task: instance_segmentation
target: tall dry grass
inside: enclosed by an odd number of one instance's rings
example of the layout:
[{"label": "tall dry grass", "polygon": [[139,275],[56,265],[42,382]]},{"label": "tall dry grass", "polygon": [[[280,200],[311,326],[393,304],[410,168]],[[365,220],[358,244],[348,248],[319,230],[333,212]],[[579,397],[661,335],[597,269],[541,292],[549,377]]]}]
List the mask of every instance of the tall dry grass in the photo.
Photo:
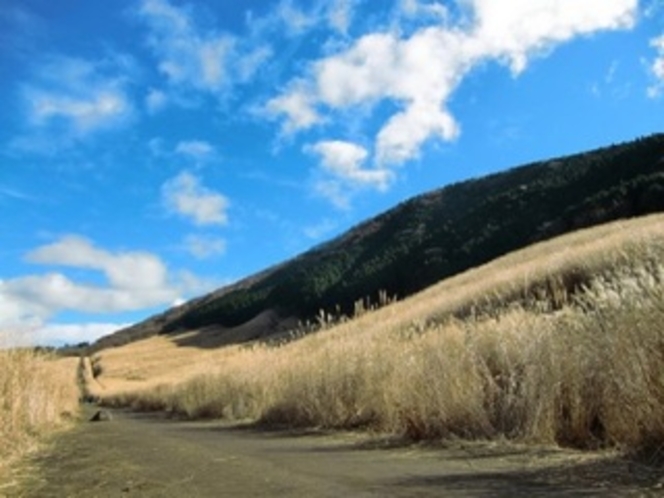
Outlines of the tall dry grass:
[{"label": "tall dry grass", "polygon": [[617,446],[631,449],[664,446],[664,217],[656,216],[584,231],[529,248],[446,281],[414,297],[279,347],[263,345],[224,348],[215,367],[186,381],[163,382],[140,391],[109,394],[105,402],[169,411],[191,417],[247,418],[273,424],[338,428],[363,427],[378,431],[400,434],[416,439],[463,438],[502,438],[585,447]]},{"label": "tall dry grass", "polygon": [[78,410],[78,390],[76,379],[77,359],[69,358],[60,359],[28,349],[0,349],[0,482],[12,463],[28,452],[37,447],[39,441],[45,436],[69,423]]}]

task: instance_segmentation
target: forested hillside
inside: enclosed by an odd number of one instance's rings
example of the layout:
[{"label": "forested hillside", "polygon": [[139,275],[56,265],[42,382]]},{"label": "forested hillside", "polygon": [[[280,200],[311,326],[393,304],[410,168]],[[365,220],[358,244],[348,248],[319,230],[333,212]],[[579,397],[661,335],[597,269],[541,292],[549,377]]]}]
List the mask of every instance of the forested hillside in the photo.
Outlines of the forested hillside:
[{"label": "forested hillside", "polygon": [[664,133],[580,154],[531,164],[481,178],[461,182],[411,199],[380,215],[357,226],[345,234],[290,261],[135,326],[99,340],[98,347],[123,343],[141,336],[216,325],[231,327],[242,324],[266,310],[274,310],[280,317],[313,318],[321,309],[350,314],[357,299],[365,298],[375,302],[381,290],[390,296],[405,297],[445,278],[527,245],[584,227],[664,210]]}]

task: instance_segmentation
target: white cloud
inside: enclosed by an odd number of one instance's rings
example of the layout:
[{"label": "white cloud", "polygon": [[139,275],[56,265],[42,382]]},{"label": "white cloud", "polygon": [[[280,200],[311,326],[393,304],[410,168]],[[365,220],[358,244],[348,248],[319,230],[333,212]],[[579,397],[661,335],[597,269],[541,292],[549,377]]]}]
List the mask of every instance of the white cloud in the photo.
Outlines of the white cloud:
[{"label": "white cloud", "polygon": [[282,21],[284,25],[292,35],[297,35],[302,33],[313,26],[317,23],[317,17],[315,14],[306,12],[296,6],[292,0],[282,0],[279,4],[276,10],[276,17]]},{"label": "white cloud", "polygon": [[588,0],[580,3],[575,0],[466,0],[458,3],[466,12],[455,25],[451,25],[446,9],[438,2],[401,1],[401,11],[413,15],[426,11],[435,22],[404,36],[399,29],[365,34],[346,48],[311,63],[303,76],[296,77],[284,91],[269,101],[265,109],[272,116],[282,116],[284,132],[292,133],[323,124],[336,112],[358,107],[365,108],[387,100],[397,107],[383,122],[376,134],[373,161],[380,167],[401,164],[417,157],[422,146],[432,138],[451,142],[460,134],[460,127],[448,108],[448,102],[464,77],[475,67],[488,61],[506,64],[515,75],[524,70],[531,58],[543,54],[563,42],[599,31],[629,28],[634,24],[638,6],[637,0]]},{"label": "white cloud", "polygon": [[353,18],[354,10],[354,0],[335,0],[329,4],[327,15],[329,25],[335,30],[343,34],[347,33]]},{"label": "white cloud", "polygon": [[341,141],[321,141],[309,147],[310,151],[320,155],[322,169],[333,177],[353,187],[369,187],[384,191],[392,178],[392,172],[385,169],[363,169],[363,165],[368,156],[367,150],[353,143]]},{"label": "white cloud", "polygon": [[280,0],[268,14],[263,16],[255,16],[252,11],[248,11],[246,17],[246,23],[250,30],[251,36],[255,39],[269,39],[275,36],[294,38],[303,36],[321,28],[333,30],[337,34],[346,35],[353,20],[356,6],[364,0],[315,0],[308,2],[303,2],[295,0]]},{"label": "white cloud", "polygon": [[172,84],[215,93],[221,91],[228,83],[228,65],[234,42],[233,37],[223,33],[214,31],[203,33],[195,24],[189,9],[175,7],[165,0],[143,0],[139,10],[139,15],[147,24],[150,30],[149,44],[159,59],[159,69]]},{"label": "white cloud", "polygon": [[187,141],[182,141],[178,142],[175,148],[175,152],[182,155],[187,156],[198,161],[203,161],[215,155],[216,151],[214,147],[206,141],[198,140],[191,140]]},{"label": "white cloud", "polygon": [[420,0],[401,0],[399,5],[400,13],[408,18],[420,18],[423,16],[430,16],[444,20],[448,19],[449,12],[447,8],[441,3],[433,1],[431,2],[424,2]]},{"label": "white cloud", "polygon": [[203,283],[190,274],[171,276],[164,264],[157,256],[149,253],[125,251],[113,252],[95,246],[91,241],[78,236],[70,235],[29,252],[25,257],[28,262],[48,266],[90,270],[102,273],[106,283],[94,284],[74,281],[64,273],[52,271],[48,273],[31,275],[0,281],[0,330],[6,332],[29,333],[31,337],[40,330],[49,330],[48,320],[63,310],[90,313],[118,313],[169,304],[180,298],[185,294],[209,287],[209,283]]},{"label": "white cloud", "polygon": [[31,92],[30,99],[33,121],[40,125],[47,121],[60,117],[66,119],[71,120],[79,131],[87,131],[101,126],[118,116],[127,112],[127,104],[122,95],[112,91],[103,92],[82,97],[74,97],[51,94],[47,92]]},{"label": "white cloud", "polygon": [[345,210],[350,208],[350,203],[353,196],[362,190],[371,189],[382,191],[387,189],[394,177],[392,170],[381,168],[367,168],[363,167],[369,155],[366,149],[354,143],[344,141],[332,140],[330,141],[321,141],[313,145],[305,146],[304,151],[319,157],[320,165],[316,179],[313,186],[315,194],[326,199],[339,209]]},{"label": "white cloud", "polygon": [[289,134],[299,130],[308,128],[323,121],[321,117],[314,108],[315,102],[312,91],[305,82],[301,80],[297,80],[290,85],[290,90],[283,94],[270,100],[265,107],[265,111],[268,116],[275,118],[282,114],[287,117],[283,129],[285,133]]},{"label": "white cloud", "polygon": [[[76,236],[67,236],[54,243],[37,248],[26,255],[26,261],[46,265],[55,265],[90,269],[103,271],[113,289],[158,289],[166,283],[167,270],[159,258],[149,253],[131,252],[114,254],[96,247],[87,239]],[[48,279],[55,286],[68,286],[69,284],[58,275],[54,275]]]},{"label": "white cloud", "polygon": [[663,35],[652,40],[651,41],[651,46],[657,51],[657,55],[650,65],[650,70],[653,77],[655,78],[656,82],[648,88],[648,95],[653,98],[659,96],[664,88],[664,35]]},{"label": "white cloud", "polygon": [[308,29],[314,18],[295,6],[294,2],[283,0],[265,17],[254,18],[250,10],[246,13],[248,33],[243,36],[223,30],[215,25],[214,19],[209,19],[209,12],[195,2],[177,4],[168,0],[139,0],[139,7],[135,12],[136,18],[147,27],[147,44],[156,59],[158,72],[169,82],[165,89],[148,95],[147,107],[154,112],[162,108],[164,103],[190,108],[200,106],[202,101],[198,95],[210,95],[218,99],[228,98],[240,84],[250,84],[256,77],[260,69],[269,63],[274,54],[271,37],[276,31],[279,36]]},{"label": "white cloud", "polygon": [[46,324],[39,327],[28,335],[31,344],[43,344],[74,345],[84,342],[93,342],[102,337],[106,336],[131,325],[127,323],[84,323],[80,324]]},{"label": "white cloud", "polygon": [[189,252],[198,259],[205,259],[210,257],[224,254],[226,250],[226,242],[223,238],[195,235],[190,235],[185,240],[185,246],[188,252]]},{"label": "white cloud", "polygon": [[377,164],[401,163],[415,157],[422,143],[434,135],[450,141],[458,135],[458,127],[452,116],[444,109],[444,104],[456,86],[467,65],[463,48],[465,39],[458,34],[437,28],[427,28],[419,31],[409,39],[400,40],[397,35],[389,33],[370,34],[361,38],[347,51],[319,61],[313,65],[314,82],[310,85],[315,91],[303,89],[278,97],[279,101],[297,102],[301,104],[293,113],[290,108],[284,111],[288,118],[285,126],[295,130],[315,125],[320,119],[303,120],[298,117],[314,114],[316,100],[331,109],[339,109],[375,103],[384,99],[393,100],[405,109],[394,114],[384,125],[377,137]]},{"label": "white cloud", "polygon": [[119,57],[93,62],[81,59],[60,56],[51,58],[40,66],[33,81],[23,87],[23,96],[26,102],[29,124],[38,129],[62,129],[63,123],[67,134],[73,136],[82,136],[94,131],[119,126],[128,123],[135,113],[127,89],[127,72],[131,63],[125,58]]},{"label": "white cloud", "polygon": [[531,0],[472,0],[475,22],[475,27],[471,37],[479,56],[502,58],[508,59],[511,70],[515,73],[522,71],[532,55],[578,36],[590,34],[597,31],[628,28],[634,25],[638,7],[638,0],[588,0],[581,2],[574,0],[540,0],[535,2]]},{"label": "white cloud", "polygon": [[325,179],[317,181],[314,185],[314,193],[318,196],[327,200],[338,209],[343,210],[349,210],[351,206],[350,202],[351,198],[351,193],[346,187],[345,189],[343,183],[333,179]]},{"label": "white cloud", "polygon": [[229,206],[229,200],[221,194],[210,190],[201,185],[197,177],[187,172],[182,173],[165,183],[162,187],[162,194],[166,207],[176,213],[192,219],[196,225],[224,225],[228,222],[227,210]]},{"label": "white cloud", "polygon": [[449,112],[428,106],[425,102],[417,105],[411,105],[403,112],[392,116],[379,132],[377,138],[377,150],[376,159],[378,164],[400,164],[417,157],[422,144],[434,136],[450,141],[456,138],[459,133],[459,128],[456,122]]}]

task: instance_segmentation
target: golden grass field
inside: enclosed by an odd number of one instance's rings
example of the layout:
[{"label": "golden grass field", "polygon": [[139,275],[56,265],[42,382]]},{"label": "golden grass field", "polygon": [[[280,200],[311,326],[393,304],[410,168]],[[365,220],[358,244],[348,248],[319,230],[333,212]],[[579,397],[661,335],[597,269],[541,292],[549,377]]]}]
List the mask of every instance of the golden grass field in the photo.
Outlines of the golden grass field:
[{"label": "golden grass field", "polygon": [[186,347],[177,335],[155,337],[114,349],[102,350],[93,359],[99,375],[88,387],[106,403],[148,410],[165,410],[181,416],[255,420],[273,424],[335,428],[361,428],[419,439],[463,438],[500,439],[566,445],[583,448],[610,447],[632,450],[659,448],[664,441],[664,215],[656,215],[580,231],[518,251],[440,283],[416,295],[377,310],[369,310],[301,338],[276,344],[256,343],[212,349],[195,347],[191,340],[206,335],[190,331]]},{"label": "golden grass field", "polygon": [[7,482],[10,468],[19,458],[37,447],[44,437],[57,430],[67,426],[71,422],[78,411],[79,392],[76,379],[78,358],[58,358],[28,349],[0,349],[0,483]]}]

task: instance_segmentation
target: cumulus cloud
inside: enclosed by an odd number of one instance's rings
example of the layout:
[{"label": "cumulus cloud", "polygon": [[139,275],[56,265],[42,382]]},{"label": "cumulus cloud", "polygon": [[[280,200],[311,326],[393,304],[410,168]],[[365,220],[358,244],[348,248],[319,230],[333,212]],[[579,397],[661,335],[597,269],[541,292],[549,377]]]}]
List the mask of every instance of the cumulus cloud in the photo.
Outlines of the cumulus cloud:
[{"label": "cumulus cloud", "polygon": [[[286,117],[286,129],[293,130],[310,127],[321,119],[302,119],[301,116],[317,116],[316,106],[306,104],[318,102],[333,110],[373,104],[385,98],[399,103],[403,110],[392,115],[379,132],[377,138],[376,156],[378,164],[401,163],[416,156],[422,143],[433,135],[450,141],[458,135],[458,126],[444,106],[468,65],[463,48],[464,39],[461,35],[438,28],[430,28],[419,31],[409,39],[402,40],[394,33],[381,33],[362,36],[349,50],[323,59],[313,65],[313,82],[309,85],[314,91],[298,88],[269,102],[268,109],[281,111]],[[299,106],[278,106],[283,102],[299,102]]]},{"label": "cumulus cloud", "polygon": [[134,109],[128,91],[127,73],[131,64],[126,58],[118,57],[94,61],[61,56],[50,58],[39,67],[33,80],[24,86],[23,91],[29,123],[34,128],[52,130],[78,137],[94,131],[115,127],[127,123],[133,115]]},{"label": "cumulus cloud", "polygon": [[321,141],[307,148],[320,157],[322,169],[336,179],[354,187],[369,187],[381,190],[386,189],[392,177],[392,172],[385,169],[366,169],[362,167],[368,156],[368,150],[354,143],[342,141]]},{"label": "cumulus cloud", "polygon": [[396,110],[385,119],[375,136],[374,161],[380,167],[401,164],[417,157],[423,144],[432,139],[452,141],[460,134],[460,127],[448,108],[449,100],[465,76],[474,68],[488,60],[504,64],[516,75],[525,69],[529,60],[571,39],[599,31],[629,28],[634,24],[638,6],[637,0],[590,0],[580,3],[574,0],[472,0],[458,2],[464,13],[455,25],[451,25],[447,11],[439,2],[405,0],[401,2],[402,13],[416,14],[425,11],[436,21],[406,34],[397,29],[364,34],[347,47],[311,63],[304,75],[298,77],[281,93],[267,102],[265,109],[270,116],[281,116],[284,132],[293,133],[326,123],[326,118],[338,111],[359,107],[365,108],[386,101],[395,105]]},{"label": "cumulus cloud", "polygon": [[200,290],[201,282],[190,275],[170,275],[164,263],[156,256],[147,252],[129,251],[112,252],[95,246],[91,241],[79,236],[69,235],[49,244],[37,248],[24,255],[27,262],[52,267],[89,270],[101,273],[105,279],[105,283],[99,284],[77,282],[59,270],[0,281],[0,330],[35,333],[47,327],[46,322],[59,312],[66,310],[89,313],[114,313],[132,311],[171,303],[188,293]]},{"label": "cumulus cloud", "polygon": [[326,199],[338,208],[344,210],[349,208],[351,199],[357,192],[367,189],[372,189],[382,191],[386,190],[393,178],[393,171],[383,168],[364,168],[369,152],[363,147],[351,142],[336,140],[329,141],[322,141],[304,147],[304,151],[317,156],[320,161],[317,178],[313,184],[314,191],[317,195]]},{"label": "cumulus cloud", "polygon": [[657,52],[656,58],[651,62],[650,69],[652,75],[655,79],[655,83],[648,88],[648,95],[653,98],[659,96],[664,88],[664,35],[652,40],[651,45]]},{"label": "cumulus cloud", "polygon": [[[40,247],[28,253],[25,258],[29,262],[45,265],[56,265],[97,270],[103,271],[109,282],[114,289],[157,289],[166,282],[167,270],[159,258],[149,253],[133,252],[115,254],[96,247],[87,239],[76,236],[67,236],[54,243]],[[52,280],[55,285],[69,285],[57,275]]]},{"label": "cumulus cloud", "polygon": [[225,225],[228,221],[227,211],[230,203],[226,197],[203,186],[198,178],[189,172],[183,172],[165,183],[162,187],[162,196],[165,204],[168,209],[184,217],[190,218],[197,225]]},{"label": "cumulus cloud", "polygon": [[535,2],[528,0],[473,0],[475,26],[471,42],[480,56],[502,58],[507,60],[513,72],[518,73],[524,69],[530,56],[580,35],[590,34],[597,31],[628,28],[634,25],[638,7],[638,0],[589,0],[582,2],[571,0],[542,0]]}]

